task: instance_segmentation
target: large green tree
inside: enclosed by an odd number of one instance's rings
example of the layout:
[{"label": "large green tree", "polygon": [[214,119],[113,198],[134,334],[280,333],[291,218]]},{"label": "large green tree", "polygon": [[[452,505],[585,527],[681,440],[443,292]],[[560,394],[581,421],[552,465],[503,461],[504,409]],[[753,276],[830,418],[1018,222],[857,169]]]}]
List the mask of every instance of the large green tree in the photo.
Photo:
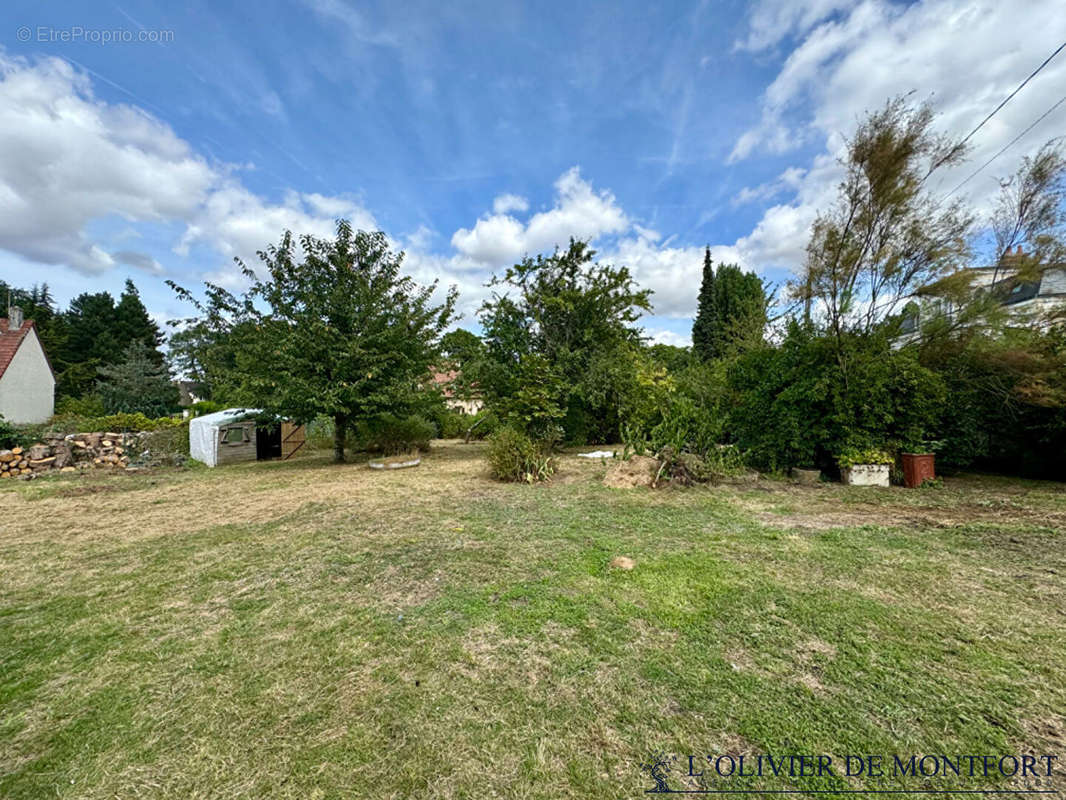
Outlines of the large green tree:
[{"label": "large green tree", "polygon": [[[638,289],[627,268],[594,262],[595,252],[584,242],[572,240],[567,248],[546,256],[528,257],[489,283],[496,291],[480,310],[487,356],[477,377],[490,406],[506,409],[509,401],[529,386],[522,386],[522,375],[538,375],[539,393],[550,395],[550,406],[540,416],[523,411],[522,418],[535,416],[538,421],[557,418],[556,408],[565,413],[569,438],[580,438],[581,433],[598,438],[617,435],[617,409],[609,408],[612,392],[606,392],[595,376],[603,372],[595,367],[609,354],[640,346],[640,330],[634,326],[642,312],[651,310],[649,290]],[[535,435],[550,435],[546,428]]]},{"label": "large green tree", "polygon": [[706,362],[748,349],[761,343],[767,321],[768,297],[765,285],[755,274],[742,271],[736,264],[721,264],[715,270],[708,247],[705,253],[697,313],[692,330],[693,352],[699,360]]},{"label": "large green tree", "polygon": [[59,381],[58,392],[61,396],[82,397],[92,390],[101,367],[121,362],[125,344],[116,333],[114,298],[107,292],[93,293],[83,293],[73,299],[64,315],[67,331],[66,342],[61,354],[62,370]]},{"label": "large green tree", "polygon": [[140,297],[139,292],[131,280],[127,279],[122,293],[115,307],[113,328],[116,339],[123,343],[124,348],[128,348],[130,343],[139,342],[144,344],[150,359],[159,365],[163,365],[164,357],[160,349],[164,341],[160,328],[150,316]]},{"label": "large green tree", "polygon": [[229,363],[208,376],[227,399],[302,422],[327,414],[335,423],[335,459],[344,461],[346,433],[354,424],[387,412],[400,415],[409,406],[429,370],[440,356],[440,336],[453,318],[457,291],[451,289],[442,303],[432,302],[436,284],[423,288],[401,272],[403,253],[393,253],[384,234],[356,231],[342,219],[333,240],[285,233],[279,243],[259,253],[265,273],[262,278],[238,261],[251,285],[240,297],[209,283],[206,303],[197,302],[188,291],[169,283],[182,298],[193,301],[202,314],[190,324],[204,324],[225,339]]}]

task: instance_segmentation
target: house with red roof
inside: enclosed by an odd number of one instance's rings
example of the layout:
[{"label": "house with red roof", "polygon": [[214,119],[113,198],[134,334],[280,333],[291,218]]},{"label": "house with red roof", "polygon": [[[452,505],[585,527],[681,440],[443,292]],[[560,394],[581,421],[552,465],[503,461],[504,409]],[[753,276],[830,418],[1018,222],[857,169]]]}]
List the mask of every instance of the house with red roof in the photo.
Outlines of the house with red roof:
[{"label": "house with red roof", "polygon": [[432,372],[431,378],[432,384],[440,390],[445,400],[445,404],[450,410],[470,415],[477,414],[483,407],[483,402],[479,393],[475,390],[457,391],[459,384],[460,372],[454,369],[436,368]]},{"label": "house with red roof", "polygon": [[10,307],[7,318],[0,318],[0,414],[6,421],[17,424],[32,424],[46,422],[54,414],[55,377],[32,320],[24,320],[21,309],[17,307]]}]

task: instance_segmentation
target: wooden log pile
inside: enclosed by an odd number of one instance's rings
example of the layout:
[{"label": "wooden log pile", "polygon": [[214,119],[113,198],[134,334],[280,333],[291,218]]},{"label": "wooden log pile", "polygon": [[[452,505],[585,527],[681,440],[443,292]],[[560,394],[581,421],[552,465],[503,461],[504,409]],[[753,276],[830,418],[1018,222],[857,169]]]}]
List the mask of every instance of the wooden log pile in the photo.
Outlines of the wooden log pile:
[{"label": "wooden log pile", "polygon": [[27,479],[48,471],[72,472],[91,469],[125,470],[130,468],[131,457],[138,453],[145,435],[141,433],[128,433],[99,432],[71,434],[66,436],[57,435],[27,448],[18,447],[0,450],[0,480],[15,478]]}]

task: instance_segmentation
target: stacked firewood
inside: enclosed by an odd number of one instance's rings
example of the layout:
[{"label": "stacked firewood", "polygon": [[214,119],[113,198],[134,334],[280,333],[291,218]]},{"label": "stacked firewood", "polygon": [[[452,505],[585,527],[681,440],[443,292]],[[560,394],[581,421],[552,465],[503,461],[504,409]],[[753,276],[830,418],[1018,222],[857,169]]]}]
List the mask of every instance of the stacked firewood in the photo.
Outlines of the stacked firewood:
[{"label": "stacked firewood", "polygon": [[0,450],[0,478],[30,477],[43,472],[54,470],[65,472],[97,468],[126,470],[129,466],[131,451],[135,452],[144,434],[96,433],[81,433],[64,436],[55,436],[26,448],[18,447]]}]

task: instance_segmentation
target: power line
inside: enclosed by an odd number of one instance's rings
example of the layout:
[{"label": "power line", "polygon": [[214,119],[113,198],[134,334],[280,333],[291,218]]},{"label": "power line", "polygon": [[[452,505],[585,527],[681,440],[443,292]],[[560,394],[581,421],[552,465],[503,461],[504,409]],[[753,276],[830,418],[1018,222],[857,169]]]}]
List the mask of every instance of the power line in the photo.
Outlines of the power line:
[{"label": "power line", "polygon": [[1003,100],[972,130],[954,147],[945,155],[930,167],[926,178],[949,158],[956,153],[996,114],[1034,77],[1052,61],[1066,46],[1065,41],[1053,52]]},{"label": "power line", "polygon": [[1001,109],[1034,77],[1053,59],[1066,47],[1066,41],[1065,41],[1039,66],[1009,95],[990,113],[961,141],[959,146],[963,145]]},{"label": "power line", "polygon": [[1066,96],[1062,96],[1056,103],[1001,149],[980,167],[972,173],[945,196],[945,200],[965,185],[1022,138],[1038,124],[1053,112],[1066,101]]}]

